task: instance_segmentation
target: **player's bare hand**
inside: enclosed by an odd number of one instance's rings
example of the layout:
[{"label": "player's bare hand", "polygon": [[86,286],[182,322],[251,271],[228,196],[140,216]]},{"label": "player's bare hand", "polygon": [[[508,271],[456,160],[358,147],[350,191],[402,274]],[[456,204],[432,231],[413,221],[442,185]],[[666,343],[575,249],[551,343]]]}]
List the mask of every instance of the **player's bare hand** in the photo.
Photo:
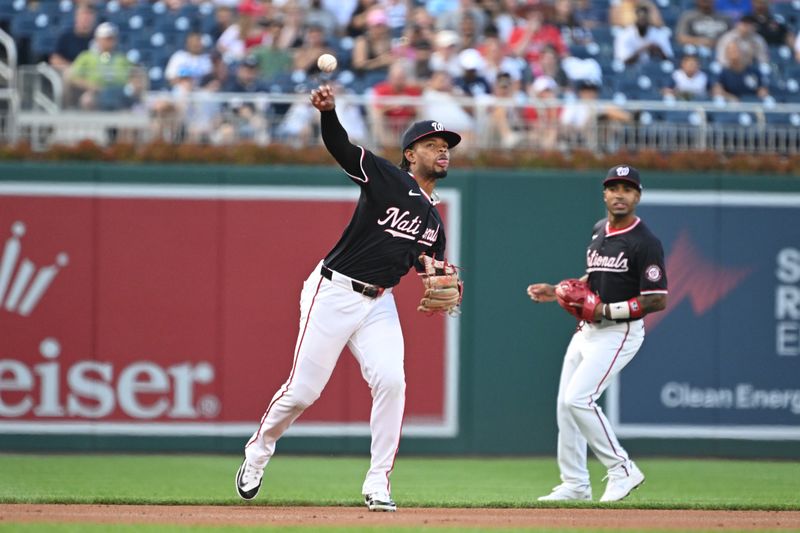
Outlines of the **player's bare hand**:
[{"label": "player's bare hand", "polygon": [[548,302],[555,301],[556,297],[555,292],[555,287],[552,285],[544,283],[537,283],[528,286],[527,293],[534,302]]},{"label": "player's bare hand", "polygon": [[313,106],[320,111],[329,111],[334,109],[335,105],[335,100],[333,90],[329,85],[322,85],[311,91],[310,101]]}]

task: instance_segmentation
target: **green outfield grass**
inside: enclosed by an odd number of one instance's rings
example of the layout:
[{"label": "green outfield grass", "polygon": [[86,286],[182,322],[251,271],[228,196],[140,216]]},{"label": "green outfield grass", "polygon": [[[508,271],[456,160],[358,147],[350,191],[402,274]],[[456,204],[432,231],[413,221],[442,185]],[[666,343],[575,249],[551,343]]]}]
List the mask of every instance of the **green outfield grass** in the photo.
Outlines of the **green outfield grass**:
[{"label": "green outfield grass", "polygon": [[[242,501],[236,496],[233,479],[240,462],[237,456],[184,455],[51,455],[0,454],[0,503],[80,503],[240,505]],[[658,459],[645,459],[636,461],[648,477],[646,483],[623,502],[612,504],[588,503],[579,505],[585,507],[800,510],[800,462]],[[392,477],[394,498],[400,506],[447,507],[555,507],[537,502],[536,497],[546,493],[559,482],[554,458],[417,458],[400,456]],[[252,505],[360,505],[361,482],[368,465],[368,458],[287,456],[277,455],[267,468],[261,492]],[[591,462],[595,501],[602,495],[604,473],[597,462]]]}]

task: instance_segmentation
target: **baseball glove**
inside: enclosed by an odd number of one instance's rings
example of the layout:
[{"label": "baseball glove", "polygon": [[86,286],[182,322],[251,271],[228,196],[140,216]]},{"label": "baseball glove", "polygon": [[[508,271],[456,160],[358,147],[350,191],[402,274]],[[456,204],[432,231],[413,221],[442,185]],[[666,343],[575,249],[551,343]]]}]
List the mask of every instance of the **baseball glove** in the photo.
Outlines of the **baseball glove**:
[{"label": "baseball glove", "polygon": [[568,312],[580,320],[593,321],[595,309],[601,302],[599,296],[591,290],[586,282],[576,279],[565,279],[558,283],[555,288],[556,299],[560,306]]},{"label": "baseball glove", "polygon": [[445,261],[440,261],[424,254],[418,257],[425,270],[420,274],[424,289],[424,293],[417,310],[431,314],[436,313],[446,313],[452,316],[458,315],[463,293],[463,282],[459,277],[457,267]]}]

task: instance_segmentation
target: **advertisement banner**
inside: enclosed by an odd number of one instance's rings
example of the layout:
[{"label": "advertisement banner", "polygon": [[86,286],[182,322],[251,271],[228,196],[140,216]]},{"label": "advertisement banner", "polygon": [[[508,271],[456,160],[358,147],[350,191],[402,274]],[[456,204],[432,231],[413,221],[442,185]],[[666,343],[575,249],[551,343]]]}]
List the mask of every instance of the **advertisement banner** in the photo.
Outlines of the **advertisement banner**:
[{"label": "advertisement banner", "polygon": [[[272,396],[289,376],[299,323],[299,298],[303,282],[338,239],[353,213],[358,187],[194,186],[162,185],[2,183],[0,191],[0,433],[73,433],[156,435],[251,435]],[[412,272],[394,291],[404,331],[407,399],[404,435],[443,437],[457,434],[458,319],[416,312],[422,285]],[[369,435],[370,392],[352,355],[346,349],[320,400],[308,409],[288,434],[314,436]],[[459,263],[460,209],[458,191],[444,190],[440,207],[447,229],[449,260]]]},{"label": "advertisement banner", "polygon": [[621,437],[739,438],[743,439],[800,440],[800,223],[800,194],[782,194],[686,191],[645,191],[638,213],[664,244],[669,288],[668,309],[646,317],[646,340],[641,350],[609,390],[607,410]]}]

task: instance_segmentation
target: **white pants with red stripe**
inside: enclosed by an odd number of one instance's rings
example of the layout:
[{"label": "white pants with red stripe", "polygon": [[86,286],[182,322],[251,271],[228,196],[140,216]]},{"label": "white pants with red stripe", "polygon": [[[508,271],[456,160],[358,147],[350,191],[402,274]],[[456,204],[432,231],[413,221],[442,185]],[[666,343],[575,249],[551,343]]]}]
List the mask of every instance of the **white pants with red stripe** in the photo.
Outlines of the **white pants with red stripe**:
[{"label": "white pants with red stripe", "polygon": [[332,281],[320,276],[321,261],[305,282],[301,295],[300,327],[291,371],[288,379],[275,394],[266,411],[257,430],[244,449],[248,461],[257,466],[265,466],[274,453],[276,442],[303,411],[317,400],[328,381],[344,347],[348,346],[360,365],[361,371],[371,390],[373,400],[370,421],[371,435],[371,463],[362,490],[364,494],[383,491],[390,492],[389,475],[392,469],[399,442],[405,402],[404,349],[402,333],[393,295],[389,289],[377,298],[368,298],[352,290],[349,278],[334,272]]},{"label": "white pants with red stripe", "polygon": [[627,453],[619,443],[606,417],[597,401],[613,379],[634,357],[644,340],[644,323],[641,319],[630,322],[618,323],[606,320],[597,324],[584,324],[573,336],[565,355],[560,379],[557,403],[558,441],[558,460],[562,481],[567,485],[582,486],[589,484],[589,472],[587,466],[587,444],[608,470],[627,465],[629,459]]}]

